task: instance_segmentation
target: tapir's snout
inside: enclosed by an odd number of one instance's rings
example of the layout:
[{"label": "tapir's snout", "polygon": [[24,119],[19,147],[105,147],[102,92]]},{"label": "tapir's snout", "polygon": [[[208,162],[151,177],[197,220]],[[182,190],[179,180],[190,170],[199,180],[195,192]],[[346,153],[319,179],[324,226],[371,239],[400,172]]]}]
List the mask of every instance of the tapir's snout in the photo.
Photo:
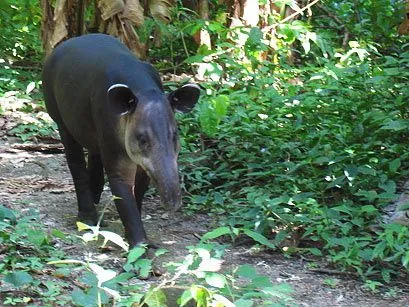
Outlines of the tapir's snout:
[{"label": "tapir's snout", "polygon": [[163,163],[157,163],[163,167],[157,167],[157,172],[152,175],[154,183],[159,193],[160,197],[161,205],[167,210],[173,213],[180,209],[182,205],[182,201],[178,169],[176,160],[176,156],[170,161],[163,161]]},{"label": "tapir's snout", "polygon": [[177,166],[169,172],[167,177],[163,179],[161,183],[158,182],[157,188],[158,188],[160,196],[162,206],[171,212],[175,212],[181,208],[182,204],[182,200],[180,187],[179,178],[177,170]]},{"label": "tapir's snout", "polygon": [[165,195],[161,196],[161,203],[164,208],[173,213],[177,211],[181,208],[182,204],[182,200],[180,192],[180,190],[174,190],[176,191],[172,191],[172,193],[165,193]]}]

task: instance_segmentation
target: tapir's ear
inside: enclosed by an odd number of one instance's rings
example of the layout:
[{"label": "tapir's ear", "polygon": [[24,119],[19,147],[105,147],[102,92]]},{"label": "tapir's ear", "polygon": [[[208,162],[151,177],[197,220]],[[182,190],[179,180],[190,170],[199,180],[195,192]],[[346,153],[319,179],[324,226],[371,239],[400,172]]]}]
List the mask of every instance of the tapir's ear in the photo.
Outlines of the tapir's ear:
[{"label": "tapir's ear", "polygon": [[127,85],[123,84],[115,84],[110,86],[107,92],[109,102],[116,115],[124,115],[130,112],[135,108],[137,103],[137,99]]},{"label": "tapir's ear", "polygon": [[168,99],[172,107],[176,110],[185,113],[191,111],[197,102],[199,98],[200,94],[200,87],[195,84],[186,84],[180,88],[168,94]]}]

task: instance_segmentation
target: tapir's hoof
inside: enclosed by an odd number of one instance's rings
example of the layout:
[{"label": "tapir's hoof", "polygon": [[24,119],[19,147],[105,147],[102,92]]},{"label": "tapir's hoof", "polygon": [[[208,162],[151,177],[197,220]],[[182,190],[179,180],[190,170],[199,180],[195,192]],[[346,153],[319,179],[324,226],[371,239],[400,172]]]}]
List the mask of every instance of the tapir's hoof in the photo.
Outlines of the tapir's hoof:
[{"label": "tapir's hoof", "polygon": [[97,225],[98,221],[98,216],[96,212],[79,212],[78,215],[78,221],[79,221],[88,225],[93,226]]}]

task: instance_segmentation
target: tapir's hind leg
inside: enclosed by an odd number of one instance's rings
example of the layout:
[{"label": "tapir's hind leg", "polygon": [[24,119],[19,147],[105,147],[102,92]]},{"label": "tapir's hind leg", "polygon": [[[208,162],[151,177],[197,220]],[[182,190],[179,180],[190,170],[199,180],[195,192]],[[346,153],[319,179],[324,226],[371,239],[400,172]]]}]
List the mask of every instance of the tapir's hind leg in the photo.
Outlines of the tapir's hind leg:
[{"label": "tapir's hind leg", "polygon": [[79,220],[85,223],[94,225],[98,222],[97,213],[93,201],[93,195],[89,183],[89,178],[86,165],[83,148],[79,143],[78,144],[67,130],[63,124],[58,124],[60,136],[63,143],[68,164],[74,182],[77,198],[79,211],[78,216]]},{"label": "tapir's hind leg", "polygon": [[103,166],[100,155],[89,152],[88,157],[88,166],[89,182],[91,191],[93,196],[93,200],[95,204],[98,204],[100,200],[101,194],[103,190],[104,184],[104,175]]}]

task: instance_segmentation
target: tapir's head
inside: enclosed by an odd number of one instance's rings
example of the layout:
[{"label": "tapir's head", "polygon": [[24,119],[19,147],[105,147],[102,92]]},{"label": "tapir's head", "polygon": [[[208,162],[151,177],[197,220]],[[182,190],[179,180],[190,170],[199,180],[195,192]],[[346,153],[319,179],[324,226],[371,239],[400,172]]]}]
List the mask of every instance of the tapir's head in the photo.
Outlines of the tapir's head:
[{"label": "tapir's head", "polygon": [[167,207],[176,211],[181,205],[181,196],[177,160],[180,147],[174,113],[175,111],[190,112],[198,100],[200,93],[199,86],[192,84],[187,84],[167,95],[158,90],[148,90],[135,93],[125,84],[114,84],[108,90],[108,98],[116,114],[122,117],[124,125],[124,144],[128,155],[133,161],[144,169],[156,186],[160,194],[162,203]]}]

